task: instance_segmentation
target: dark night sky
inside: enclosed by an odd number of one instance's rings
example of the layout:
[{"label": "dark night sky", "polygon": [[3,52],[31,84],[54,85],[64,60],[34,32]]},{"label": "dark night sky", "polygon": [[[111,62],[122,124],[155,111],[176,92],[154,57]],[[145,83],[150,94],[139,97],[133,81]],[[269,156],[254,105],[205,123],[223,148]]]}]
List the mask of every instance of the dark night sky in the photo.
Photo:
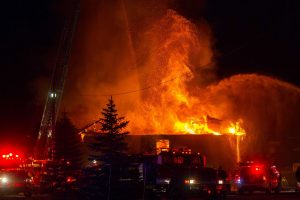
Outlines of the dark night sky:
[{"label": "dark night sky", "polygon": [[[190,20],[196,21],[204,17],[211,26],[215,40],[214,47],[218,53],[216,57],[218,69],[218,74],[220,78],[240,73],[258,73],[272,76],[291,83],[300,86],[299,71],[300,63],[299,59],[300,47],[299,41],[300,29],[300,13],[299,0],[266,0],[262,1],[258,0],[245,1],[235,0],[207,0],[203,9],[203,3],[195,0],[188,1],[184,0],[176,0],[171,6]],[[61,1],[57,0],[10,0],[1,3],[0,21],[1,25],[0,40],[1,91],[0,118],[0,138],[10,139],[14,136],[20,136],[19,143],[30,141],[37,133],[42,113],[44,99],[40,99],[39,94],[47,91],[38,91],[43,87],[47,88],[46,85],[39,86],[39,80],[48,79],[51,73],[51,68],[54,64],[55,52],[62,24]]]}]

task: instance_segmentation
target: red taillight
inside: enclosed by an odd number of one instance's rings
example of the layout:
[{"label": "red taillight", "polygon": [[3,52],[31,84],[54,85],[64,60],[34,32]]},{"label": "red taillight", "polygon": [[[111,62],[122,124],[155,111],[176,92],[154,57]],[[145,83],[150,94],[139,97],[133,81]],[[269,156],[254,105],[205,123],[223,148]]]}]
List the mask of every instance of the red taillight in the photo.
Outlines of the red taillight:
[{"label": "red taillight", "polygon": [[66,180],[67,183],[75,182],[77,180],[75,178],[71,177],[67,177]]}]

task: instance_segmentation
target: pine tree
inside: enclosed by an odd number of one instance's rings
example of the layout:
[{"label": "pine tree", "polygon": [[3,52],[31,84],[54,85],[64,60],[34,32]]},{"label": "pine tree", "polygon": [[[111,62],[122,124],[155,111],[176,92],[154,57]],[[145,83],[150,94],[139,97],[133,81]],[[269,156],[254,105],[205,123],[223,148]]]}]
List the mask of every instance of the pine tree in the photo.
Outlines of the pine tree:
[{"label": "pine tree", "polygon": [[124,117],[118,117],[116,106],[113,101],[112,96],[108,101],[105,108],[103,108],[102,113],[103,118],[100,118],[100,133],[97,133],[95,137],[95,141],[89,145],[93,152],[90,156],[90,160],[95,160],[99,161],[104,165],[108,165],[112,168],[116,167],[120,167],[124,162],[126,158],[126,153],[128,148],[125,140],[125,136],[129,134],[129,132],[124,130],[130,121],[125,121]]},{"label": "pine tree", "polygon": [[105,108],[103,108],[101,113],[103,117],[99,119],[100,127],[99,132],[94,133],[95,136],[94,141],[89,144],[89,146],[92,151],[89,157],[90,160],[95,160],[100,162],[103,175],[99,178],[98,189],[97,188],[99,198],[104,197],[108,199],[123,199],[118,195],[125,195],[121,191],[122,186],[119,181],[122,175],[122,171],[128,167],[127,151],[128,149],[127,144],[124,137],[130,133],[124,130],[129,122],[125,121],[124,117],[118,117],[117,109],[111,97],[108,101]]},{"label": "pine tree", "polygon": [[56,127],[56,139],[55,137],[56,145],[56,156],[55,154],[57,160],[63,159],[67,161],[70,161],[72,165],[76,168],[80,168],[83,163],[83,145],[81,144],[80,137],[77,130],[65,112],[62,117],[59,121]]}]

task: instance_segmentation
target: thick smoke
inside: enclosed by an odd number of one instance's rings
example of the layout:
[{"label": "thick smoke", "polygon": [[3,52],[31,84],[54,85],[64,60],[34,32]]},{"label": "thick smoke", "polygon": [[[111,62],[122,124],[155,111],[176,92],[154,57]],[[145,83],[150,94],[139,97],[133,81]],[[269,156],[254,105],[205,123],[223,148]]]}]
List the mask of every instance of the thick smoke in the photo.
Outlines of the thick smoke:
[{"label": "thick smoke", "polygon": [[268,142],[280,141],[284,141],[286,138],[299,135],[298,120],[300,116],[300,92],[299,88],[284,82],[270,77],[254,74],[245,74],[243,75],[236,75],[222,81],[205,89],[206,99],[214,108],[217,112],[216,115],[221,119],[243,119],[243,126],[247,133],[246,137],[242,143],[244,148],[241,149],[248,154],[262,152],[269,153]]},{"label": "thick smoke", "polygon": [[99,118],[101,109],[105,104],[110,95],[112,95],[120,115],[130,120],[130,133],[135,134],[149,134],[174,133],[174,125],[170,122],[187,120],[191,117],[199,117],[206,115],[225,121],[243,121],[242,125],[247,134],[242,142],[242,152],[254,152],[263,149],[265,141],[281,139],[290,135],[299,135],[297,120],[300,112],[300,94],[298,88],[278,80],[268,77],[254,74],[248,75],[237,75],[218,82],[214,74],[213,49],[213,39],[209,26],[203,21],[195,24],[180,15],[175,11],[168,8],[168,1],[107,1],[85,0],[82,6],[80,18],[75,40],[74,52],[72,57],[63,105],[63,106],[79,128]]},{"label": "thick smoke", "polygon": [[[101,109],[107,101],[109,95],[134,89],[139,89],[137,74],[135,67],[135,61],[129,31],[125,7],[122,1],[103,1],[87,0],[82,3],[80,17],[75,39],[73,51],[66,88],[66,92],[64,102],[66,109],[70,114],[77,126],[81,127],[99,118]],[[124,115],[126,111],[131,109],[135,106],[130,102],[133,102],[139,97],[139,93],[133,93],[129,95],[117,96],[113,95],[121,115]]]},{"label": "thick smoke", "polygon": [[[179,61],[187,64],[180,69],[178,68],[170,78],[172,79],[182,75],[182,73],[191,72],[197,66],[208,64],[212,55],[210,48],[209,27],[202,22],[202,29],[198,29],[195,25],[167,8],[174,1],[121,1],[101,1],[89,0],[82,2],[80,17],[75,39],[69,73],[63,105],[79,127],[98,119],[101,109],[112,94],[121,115],[138,113],[145,108],[147,112],[147,107],[144,103],[156,104],[161,99],[153,101],[157,90],[160,91],[162,87],[155,87],[148,90],[143,89],[157,85],[167,80],[166,74],[175,70],[170,67],[170,55],[174,61],[177,56],[185,57]],[[176,53],[168,52],[167,45],[180,46],[175,49]],[[185,35],[180,35],[179,31],[185,31]],[[132,92],[140,89],[142,92]],[[199,45],[200,38],[203,45]],[[162,43],[167,46],[161,48]],[[176,37],[173,40],[167,37]],[[198,37],[201,33],[203,37]],[[144,119],[147,123],[148,119]]]}]

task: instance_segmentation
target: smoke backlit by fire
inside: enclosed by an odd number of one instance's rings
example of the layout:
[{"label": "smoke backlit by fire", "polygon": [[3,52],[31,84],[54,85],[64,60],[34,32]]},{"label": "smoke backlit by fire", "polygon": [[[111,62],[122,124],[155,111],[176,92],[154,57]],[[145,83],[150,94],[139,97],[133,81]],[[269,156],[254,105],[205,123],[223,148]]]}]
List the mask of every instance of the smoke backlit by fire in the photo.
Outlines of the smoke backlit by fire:
[{"label": "smoke backlit by fire", "polygon": [[[79,24],[77,42],[74,48],[77,56],[73,56],[70,66],[70,74],[64,99],[67,110],[78,127],[83,126],[97,120],[100,116],[101,109],[105,105],[111,93],[115,101],[119,114],[126,117],[130,122],[128,127],[131,134],[191,134],[238,135],[243,136],[247,133],[245,144],[264,144],[264,137],[271,136],[275,138],[283,136],[289,130],[296,135],[298,128],[298,121],[300,110],[300,93],[298,88],[278,80],[265,76],[254,74],[236,75],[220,81],[216,78],[215,70],[212,32],[205,21],[194,23],[179,15],[176,11],[164,8],[157,8],[160,4],[153,4],[151,9],[143,7],[147,2],[136,4],[124,3],[108,1],[108,4],[83,7]],[[255,150],[256,146],[248,145]],[[144,12],[138,12],[140,8]]]},{"label": "smoke backlit by fire", "polygon": [[172,10],[168,10],[165,16],[159,20],[148,30],[144,34],[142,38],[143,43],[140,48],[148,56],[143,58],[141,63],[140,69],[148,72],[142,79],[141,84],[145,86],[150,85],[158,85],[142,93],[142,103],[138,105],[134,111],[127,114],[127,118],[134,123],[130,123],[130,131],[134,134],[160,133],[175,134],[211,134],[216,135],[229,134],[233,135],[238,134],[245,134],[245,130],[240,127],[241,122],[214,119],[216,112],[211,112],[208,110],[210,105],[202,101],[200,96],[191,95],[191,91],[196,91],[203,87],[200,80],[196,80],[197,72],[206,69],[213,69],[213,55],[210,31],[207,25],[203,23],[198,27]]}]

